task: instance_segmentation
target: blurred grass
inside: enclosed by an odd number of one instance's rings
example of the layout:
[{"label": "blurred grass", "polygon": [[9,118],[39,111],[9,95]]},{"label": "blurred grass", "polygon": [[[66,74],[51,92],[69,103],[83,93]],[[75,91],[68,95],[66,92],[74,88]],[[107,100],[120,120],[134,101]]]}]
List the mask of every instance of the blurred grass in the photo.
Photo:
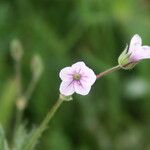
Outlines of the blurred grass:
[{"label": "blurred grass", "polygon": [[2,113],[0,113],[0,120],[3,124],[3,125],[5,128],[5,130],[8,124],[9,126],[12,116],[13,118],[13,111],[15,102],[16,94],[16,85],[15,81],[11,80],[9,80],[7,81],[5,86],[1,92],[2,92],[2,94],[0,98],[1,99],[0,104],[0,109]]},{"label": "blurred grass", "polygon": [[[9,44],[13,38],[19,38],[22,42],[25,51],[22,63],[23,85],[25,90],[32,76],[30,70],[30,62],[35,52],[42,56],[45,66],[45,70],[33,94],[29,105],[24,116],[24,120],[28,120],[29,127],[35,124],[39,124],[58,96],[59,92],[58,90],[60,82],[58,75],[61,68],[83,59],[87,65],[91,67],[98,73],[112,66],[117,64],[117,59],[119,55],[129,41],[133,34],[137,33],[141,35],[144,43],[149,45],[150,25],[150,2],[147,0],[131,0],[125,1],[115,0],[111,1],[107,0],[18,0],[0,0],[0,85],[1,96],[0,103],[0,120],[3,126],[11,129],[14,121],[12,109],[14,100],[15,86],[10,80],[14,74],[13,69],[13,61],[10,55]],[[59,110],[49,129],[44,135],[42,140],[36,149],[43,150],[47,150],[51,149],[56,150],[120,150],[150,150],[150,145],[149,141],[150,135],[150,101],[149,86],[145,86],[142,96],[137,97],[138,93],[130,87],[128,83],[135,79],[141,80],[145,83],[150,83],[149,71],[150,62],[147,59],[136,66],[135,70],[129,71],[119,71],[101,79],[94,85],[89,95],[84,97],[75,95],[73,102],[67,103]],[[136,81],[137,87],[142,88],[140,82]],[[11,137],[9,131],[6,136]]]}]

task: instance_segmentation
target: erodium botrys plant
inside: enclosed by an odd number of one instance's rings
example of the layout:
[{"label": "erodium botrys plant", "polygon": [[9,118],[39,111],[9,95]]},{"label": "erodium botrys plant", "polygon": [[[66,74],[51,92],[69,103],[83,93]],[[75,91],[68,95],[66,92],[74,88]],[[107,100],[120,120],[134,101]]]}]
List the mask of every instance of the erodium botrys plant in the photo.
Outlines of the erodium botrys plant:
[{"label": "erodium botrys plant", "polygon": [[58,108],[64,101],[68,101],[72,100],[72,94],[76,93],[82,95],[87,95],[90,91],[91,87],[95,82],[98,79],[108,74],[118,70],[121,69],[127,69],[125,70],[131,69],[138,63],[142,60],[150,58],[150,46],[142,46],[142,41],[140,36],[136,34],[132,38],[130,42],[129,49],[128,46],[126,48],[119,57],[118,60],[118,65],[98,74],[99,75],[95,75],[94,71],[85,65],[85,63],[81,61],[76,63],[71,66],[63,68],[60,72],[59,77],[60,77],[62,81],[60,85],[60,95],[58,100],[47,115],[43,122],[35,132],[32,137],[30,141],[26,146],[24,150],[31,150],[35,144],[35,143],[45,129]]},{"label": "erodium botrys plant", "polygon": [[50,110],[43,121],[40,126],[35,129],[32,133],[29,140],[28,141],[24,146],[22,150],[33,150],[38,140],[47,127],[49,122],[50,122],[55,113],[63,102],[67,101],[71,101],[73,99],[72,96],[75,93],[82,95],[87,95],[90,91],[92,86],[97,80],[98,79],[108,74],[118,70],[120,69],[124,69],[126,70],[131,69],[142,60],[145,59],[149,59],[150,57],[150,46],[142,46],[142,41],[140,36],[136,34],[132,38],[130,42],[129,47],[127,46],[118,59],[118,65],[107,70],[96,75],[93,70],[86,65],[83,61],[80,61],[70,66],[64,68],[60,71],[59,76],[62,81],[59,88],[60,94],[59,98],[54,105]]}]

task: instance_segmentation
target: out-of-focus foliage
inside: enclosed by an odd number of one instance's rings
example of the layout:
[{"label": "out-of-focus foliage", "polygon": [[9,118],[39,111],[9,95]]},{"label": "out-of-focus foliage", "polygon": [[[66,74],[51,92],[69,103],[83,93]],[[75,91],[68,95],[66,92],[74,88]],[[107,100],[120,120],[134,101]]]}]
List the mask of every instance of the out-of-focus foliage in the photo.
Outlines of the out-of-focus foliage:
[{"label": "out-of-focus foliage", "polygon": [[9,150],[7,140],[6,142],[5,134],[2,127],[0,125],[0,149],[3,150]]},{"label": "out-of-focus foliage", "polygon": [[[17,91],[14,68],[15,63],[10,54],[10,42],[14,39],[18,38],[22,42],[24,53],[21,63],[21,67],[23,87],[22,91],[26,90],[32,81],[32,69],[30,71],[31,61],[36,54],[40,55],[43,61],[44,71],[36,86],[32,96],[29,96],[30,100],[22,119],[27,122],[28,130],[41,122],[49,109],[59,96],[59,88],[60,80],[58,74],[60,69],[77,61],[82,60],[97,73],[117,64],[117,58],[135,33],[141,34],[144,44],[150,45],[150,0],[128,0],[124,1],[116,0],[0,0],[0,94],[0,121],[6,132],[7,139],[11,142],[15,119],[15,109]],[[138,64],[132,71],[120,71],[99,79],[93,87],[89,95],[85,96],[74,95],[74,100],[64,104],[60,109],[51,123],[49,128],[42,137],[37,146],[36,150],[105,150],[149,150],[150,148],[150,92],[150,61],[146,60]],[[21,136],[19,131],[26,136],[24,125],[18,132],[18,136]],[[3,129],[0,129],[0,136],[4,137]],[[4,138],[0,142],[4,145]]]},{"label": "out-of-focus foliage", "polygon": [[[23,150],[27,143],[30,141],[31,137],[35,131],[35,129],[30,130],[30,131],[31,132],[27,131],[25,124],[23,124],[25,125],[21,124],[16,131],[14,135],[13,140],[12,150]],[[34,146],[35,148],[35,145]]]}]

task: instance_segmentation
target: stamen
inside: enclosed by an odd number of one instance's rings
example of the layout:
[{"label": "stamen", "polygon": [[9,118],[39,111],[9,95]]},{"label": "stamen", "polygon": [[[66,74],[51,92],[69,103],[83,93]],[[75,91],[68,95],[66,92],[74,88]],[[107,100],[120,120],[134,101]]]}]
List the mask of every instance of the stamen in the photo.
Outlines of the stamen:
[{"label": "stamen", "polygon": [[77,73],[73,75],[73,79],[76,80],[80,80],[81,76],[81,75]]}]

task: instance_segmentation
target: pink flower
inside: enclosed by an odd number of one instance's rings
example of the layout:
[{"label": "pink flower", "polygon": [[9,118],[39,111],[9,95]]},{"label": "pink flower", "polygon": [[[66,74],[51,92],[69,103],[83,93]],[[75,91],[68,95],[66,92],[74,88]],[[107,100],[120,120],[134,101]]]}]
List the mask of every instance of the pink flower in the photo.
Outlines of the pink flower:
[{"label": "pink flower", "polygon": [[82,95],[86,95],[88,94],[90,90],[92,85],[93,85],[96,80],[96,76],[92,69],[86,66],[84,62],[78,62],[72,65],[73,66],[63,68],[60,72],[59,75],[62,81],[61,85],[60,86],[60,93],[66,96],[72,95],[75,92]]},{"label": "pink flower", "polygon": [[144,59],[149,59],[150,57],[150,46],[142,46],[142,40],[140,36],[136,34],[136,35],[133,36],[130,42],[129,48],[128,50],[128,45],[125,49],[121,54],[118,59],[119,66],[122,68],[127,70],[130,69],[134,68],[135,65],[140,61]]},{"label": "pink flower", "polygon": [[137,62],[143,59],[149,59],[150,57],[150,46],[142,46],[142,40],[140,36],[136,34],[136,35],[133,36],[130,42],[128,53],[131,54],[129,58],[130,60],[130,62]]}]

